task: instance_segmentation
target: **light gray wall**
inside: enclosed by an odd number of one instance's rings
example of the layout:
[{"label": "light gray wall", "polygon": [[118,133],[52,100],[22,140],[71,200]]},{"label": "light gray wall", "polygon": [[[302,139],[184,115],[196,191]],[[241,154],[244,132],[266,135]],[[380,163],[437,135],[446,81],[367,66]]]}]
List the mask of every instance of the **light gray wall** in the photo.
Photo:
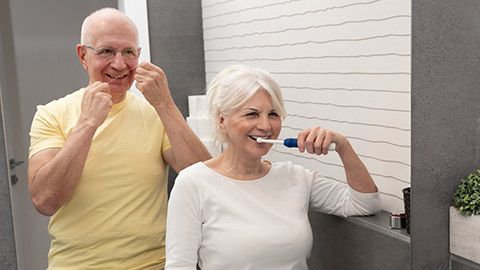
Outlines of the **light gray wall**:
[{"label": "light gray wall", "polygon": [[[8,168],[8,158],[4,142],[5,142],[4,124],[3,117],[3,107],[0,102],[0,207],[0,265],[0,269],[16,269],[18,265],[17,260],[14,226],[14,222],[12,210]],[[8,87],[6,78],[10,75],[6,70],[6,59],[12,58],[8,55],[4,55],[5,48],[12,48],[11,36],[10,17],[8,12],[9,8],[8,2],[6,3],[0,2],[2,8],[0,11],[0,89]],[[3,103],[5,97],[3,97],[0,91],[0,99]]]},{"label": "light gray wall", "polygon": [[[9,157],[24,161],[28,160],[29,132],[31,121],[36,110],[36,105],[43,104],[72,92],[88,83],[88,76],[79,62],[76,55],[75,45],[79,43],[81,23],[86,16],[96,9],[107,6],[117,7],[117,0],[99,1],[93,0],[81,1],[44,0],[40,1],[17,0],[0,0],[2,33],[5,26],[11,30],[8,34],[8,44],[2,49],[5,56],[4,61],[0,67],[6,76],[5,86],[2,90],[5,106],[4,111],[6,118]],[[13,211],[15,218],[16,237],[18,245],[19,269],[46,269],[47,256],[50,240],[47,231],[48,218],[37,213],[33,206],[28,192],[27,173],[27,162],[14,170],[20,180],[12,188]]]},{"label": "light gray wall", "polygon": [[[11,203],[8,169],[7,170],[8,160],[6,153],[5,144],[1,143],[0,146],[0,206],[1,204],[0,213],[0,269],[17,269],[17,264],[16,247],[15,240],[14,227]],[[0,107],[0,141],[2,142],[5,140],[3,124],[3,114]]]},{"label": "light gray wall", "polygon": [[[455,190],[460,180],[480,167],[480,16],[480,2],[471,0],[412,0],[412,141],[411,238],[412,260],[412,269],[449,269],[450,258],[449,249],[449,208]],[[456,260],[451,269],[467,269],[456,267],[460,264]]]},{"label": "light gray wall", "polygon": [[[5,146],[2,142],[0,145],[0,205],[2,206],[0,209],[0,243],[1,241],[0,250],[0,269],[17,269],[17,261],[15,239],[11,203],[9,181],[8,173],[7,169],[8,163]],[[0,140],[3,142],[5,138],[4,133],[2,117],[2,113],[0,109]]]},{"label": "light gray wall", "polygon": [[[9,163],[8,159],[14,157],[11,150],[7,153],[5,141],[7,140],[6,135],[5,126],[10,126],[11,121],[5,114],[8,105],[13,108],[18,107],[17,91],[7,91],[7,89],[17,89],[16,68],[15,58],[13,53],[14,49],[11,21],[10,6],[9,1],[0,0],[0,36],[0,85],[2,104],[0,111],[0,207],[0,237],[1,241],[0,254],[0,269],[15,269],[19,266],[17,248],[14,225],[13,208],[11,195],[10,176],[8,170]],[[9,141],[16,141],[20,135],[17,130],[12,130],[13,138]],[[14,169],[10,172],[14,175]]]}]

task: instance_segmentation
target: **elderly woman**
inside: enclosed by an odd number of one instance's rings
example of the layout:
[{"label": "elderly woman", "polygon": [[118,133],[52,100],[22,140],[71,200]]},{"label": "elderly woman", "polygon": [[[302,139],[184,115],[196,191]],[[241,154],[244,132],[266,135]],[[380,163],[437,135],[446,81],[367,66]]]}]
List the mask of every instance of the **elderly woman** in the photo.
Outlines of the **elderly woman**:
[{"label": "elderly woman", "polygon": [[178,176],[169,201],[166,242],[166,269],[196,269],[197,262],[201,270],[250,269],[306,269],[312,246],[312,233],[308,217],[309,210],[342,216],[361,215],[370,215],[381,209],[377,188],[369,173],[354,151],[349,141],[340,134],[317,127],[308,129],[298,134],[298,151],[318,155],[327,154],[329,145],[334,142],[345,169],[347,184],[329,180],[321,176],[319,172],[311,171],[290,162],[273,163],[262,158],[271,149],[271,144],[257,142],[257,138],[275,139],[279,136],[285,111],[280,89],[273,77],[267,72],[260,69],[246,66],[230,66],[218,74],[212,81],[207,92],[207,97],[214,122],[217,139],[228,146],[222,154],[208,161],[195,164],[182,171]]}]

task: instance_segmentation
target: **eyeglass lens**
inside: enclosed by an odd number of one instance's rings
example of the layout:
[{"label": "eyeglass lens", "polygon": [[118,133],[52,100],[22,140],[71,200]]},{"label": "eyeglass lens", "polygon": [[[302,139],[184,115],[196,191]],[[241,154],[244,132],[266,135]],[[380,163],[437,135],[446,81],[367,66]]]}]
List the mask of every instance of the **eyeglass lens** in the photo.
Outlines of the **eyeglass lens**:
[{"label": "eyeglass lens", "polygon": [[[112,48],[106,47],[96,49],[90,46],[84,46],[95,51],[97,55],[101,57],[106,59],[113,58],[119,51]],[[139,49],[126,48],[126,49],[121,50],[121,53],[124,59],[129,60],[133,60],[139,57]]]}]

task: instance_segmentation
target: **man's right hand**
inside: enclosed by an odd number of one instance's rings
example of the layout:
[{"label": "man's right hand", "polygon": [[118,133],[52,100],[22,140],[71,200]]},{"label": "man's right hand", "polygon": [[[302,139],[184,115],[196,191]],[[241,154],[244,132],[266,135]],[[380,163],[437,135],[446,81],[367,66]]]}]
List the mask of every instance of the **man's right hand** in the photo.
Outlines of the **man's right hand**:
[{"label": "man's right hand", "polygon": [[108,83],[98,81],[91,84],[85,88],[85,90],[81,105],[81,113],[80,117],[79,122],[83,122],[96,128],[100,126],[105,120],[110,110],[113,105],[112,97],[110,93],[110,88]]},{"label": "man's right hand", "polygon": [[29,180],[29,189],[33,204],[38,211],[46,216],[50,216],[56,213],[59,208],[68,200],[73,193],[81,177],[95,131],[105,120],[113,104],[110,88],[107,83],[95,82],[86,87],[81,104],[81,112],[80,117],[75,127],[69,135],[62,148],[48,148],[40,151],[32,156],[29,160],[29,166],[28,170]]}]

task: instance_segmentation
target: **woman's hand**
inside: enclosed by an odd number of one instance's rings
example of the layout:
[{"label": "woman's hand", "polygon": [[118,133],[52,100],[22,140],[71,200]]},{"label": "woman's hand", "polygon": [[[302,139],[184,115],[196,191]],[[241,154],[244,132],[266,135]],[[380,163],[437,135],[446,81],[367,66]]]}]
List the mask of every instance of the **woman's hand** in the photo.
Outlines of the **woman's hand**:
[{"label": "woman's hand", "polygon": [[343,164],[346,175],[348,185],[355,190],[364,193],[373,193],[378,191],[378,190],[370,174],[367,169],[353,149],[349,141],[342,135],[338,133],[318,127],[313,127],[299,133],[297,140],[298,140],[298,147],[300,152],[307,150],[308,153],[320,155],[328,153],[328,148],[331,143],[335,143],[336,145],[335,150],[338,154]]},{"label": "woman's hand", "polygon": [[319,155],[324,154],[324,155],[328,154],[328,148],[331,143],[335,143],[336,145],[335,149],[338,151],[343,148],[346,143],[346,138],[342,135],[338,133],[319,127],[312,127],[314,128],[309,128],[299,133],[297,138],[298,142],[298,147],[299,151],[303,153],[306,149],[307,153]]}]

